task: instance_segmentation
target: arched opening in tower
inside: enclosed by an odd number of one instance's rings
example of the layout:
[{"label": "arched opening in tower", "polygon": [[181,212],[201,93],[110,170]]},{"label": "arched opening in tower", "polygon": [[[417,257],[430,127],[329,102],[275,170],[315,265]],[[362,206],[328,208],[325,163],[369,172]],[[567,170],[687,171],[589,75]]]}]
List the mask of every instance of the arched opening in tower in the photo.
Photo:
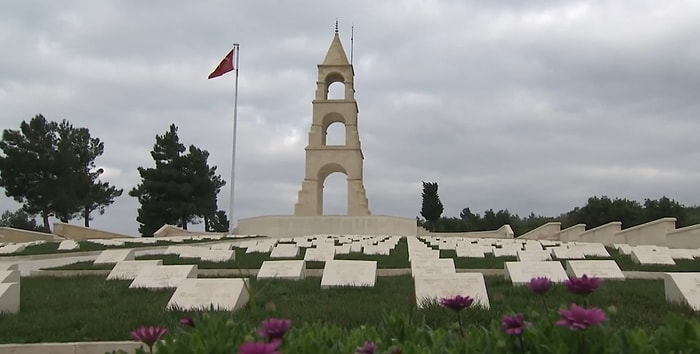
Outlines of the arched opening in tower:
[{"label": "arched opening in tower", "polygon": [[348,187],[346,175],[340,172],[336,172],[327,176],[323,184],[322,215],[347,215],[348,213],[347,209],[348,201],[347,191]]},{"label": "arched opening in tower", "polygon": [[330,85],[329,84],[328,90],[327,99],[331,100],[332,99],[345,99],[345,85],[341,82],[335,82]]},{"label": "arched opening in tower", "polygon": [[325,140],[324,141],[324,145],[337,145],[342,146],[346,145],[346,129],[345,125],[341,122],[337,122],[330,124],[326,130]]}]

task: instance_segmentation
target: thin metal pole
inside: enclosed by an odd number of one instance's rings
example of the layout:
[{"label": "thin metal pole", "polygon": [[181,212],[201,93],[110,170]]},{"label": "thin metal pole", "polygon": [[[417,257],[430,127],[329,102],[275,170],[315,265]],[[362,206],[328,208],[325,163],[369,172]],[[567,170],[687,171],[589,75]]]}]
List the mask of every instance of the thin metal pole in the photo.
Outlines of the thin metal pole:
[{"label": "thin metal pole", "polygon": [[235,179],[236,144],[237,136],[237,114],[238,92],[239,70],[239,54],[240,48],[238,43],[233,43],[234,48],[235,64],[234,68],[235,72],[235,84],[234,99],[233,122],[232,156],[230,187],[229,225],[229,232],[234,233],[234,213]]},{"label": "thin metal pole", "polygon": [[353,64],[354,46],[354,22],[351,26],[351,39],[350,37],[351,45],[350,62],[351,66]]}]

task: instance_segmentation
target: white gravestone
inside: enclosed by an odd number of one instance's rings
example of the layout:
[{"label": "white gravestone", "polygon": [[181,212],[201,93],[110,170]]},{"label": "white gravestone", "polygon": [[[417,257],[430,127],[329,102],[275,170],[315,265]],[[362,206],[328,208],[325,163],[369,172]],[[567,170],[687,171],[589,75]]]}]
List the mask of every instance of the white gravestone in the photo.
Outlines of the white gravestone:
[{"label": "white gravestone", "polygon": [[231,250],[210,250],[202,249],[199,254],[198,258],[203,261],[216,262],[226,262],[231,261],[235,259],[235,251]]},{"label": "white gravestone", "polygon": [[524,251],[517,251],[517,261],[546,261],[551,260],[551,252],[543,250],[528,250]]},{"label": "white gravestone", "polygon": [[631,253],[631,257],[633,262],[641,264],[651,264],[672,265],[676,264],[671,255],[667,252],[652,251],[640,249],[633,249]]},{"label": "white gravestone", "polygon": [[74,240],[65,240],[60,242],[57,249],[60,250],[72,250],[79,249],[80,247],[79,243]]},{"label": "white gravestone", "polygon": [[483,274],[479,273],[458,273],[450,275],[440,275],[425,277],[415,277],[415,289],[416,303],[418,308],[422,308],[428,299],[439,302],[441,298],[448,297],[452,297],[457,295],[468,296],[475,299],[474,304],[489,310],[490,306],[486,287]]},{"label": "white gravestone", "polygon": [[0,313],[18,313],[20,309],[20,284],[18,281],[13,283],[0,283]]},{"label": "white gravestone", "polygon": [[176,288],[183,280],[190,278],[197,278],[198,269],[196,265],[167,265],[163,266],[150,266],[140,270],[129,287],[132,288],[147,288],[151,289]]},{"label": "white gravestone", "polygon": [[700,273],[694,272],[675,273],[664,273],[664,279],[665,295],[667,302],[679,304],[687,304],[695,311],[700,311]]},{"label": "white gravestone", "polygon": [[324,289],[332,287],[374,287],[376,280],[377,261],[334,260],[330,260],[325,263],[324,269],[321,281],[321,288]]},{"label": "white gravestone", "polygon": [[553,256],[558,259],[585,259],[585,256],[581,250],[564,248],[560,247],[552,247],[550,250]]},{"label": "white gravestone", "polygon": [[559,261],[543,261],[541,262],[505,262],[506,278],[511,280],[512,284],[515,286],[528,284],[532,278],[539,277],[548,277],[552,282],[559,283],[563,282],[569,278],[564,269]]},{"label": "white gravestone", "polygon": [[215,310],[234,311],[246,305],[249,298],[249,294],[247,286],[247,279],[237,278],[212,278],[208,279],[184,279],[178,286],[167,305],[167,309],[194,310],[207,310],[211,308]]},{"label": "white gravestone", "polygon": [[493,248],[493,253],[494,257],[516,257],[518,252],[518,249],[514,248]]},{"label": "white gravestone", "polygon": [[602,257],[610,257],[610,254],[602,243],[578,243],[568,248],[573,249],[581,250],[585,256]]},{"label": "white gravestone", "polygon": [[9,244],[11,245],[7,245],[0,247],[0,254],[9,254],[22,252],[27,246],[26,244]]},{"label": "white gravestone", "polygon": [[4,262],[0,262],[0,271],[15,270],[19,270],[18,265],[17,263]]},{"label": "white gravestone", "polygon": [[619,253],[626,255],[630,255],[632,251],[632,247],[630,245],[626,244],[614,244],[613,246],[617,249]]},{"label": "white gravestone", "polygon": [[158,266],[162,265],[162,260],[132,260],[128,261],[122,261],[117,263],[113,268],[109,274],[106,279],[109,280],[133,280],[142,269],[146,267],[153,266]]},{"label": "white gravestone", "polygon": [[448,274],[455,274],[456,272],[453,258],[439,258],[436,259],[421,261],[420,262],[416,261],[411,262],[411,272],[413,277],[425,277]]},{"label": "white gravestone", "polygon": [[334,259],[335,253],[335,247],[324,247],[322,248],[308,248],[305,253],[304,260],[307,261],[319,261],[326,262]]},{"label": "white gravestone", "polygon": [[685,249],[670,249],[666,252],[675,260],[676,259],[686,259],[691,260],[695,258],[695,251],[697,250]]},{"label": "white gravestone", "polygon": [[20,272],[17,270],[7,270],[5,271],[0,271],[0,283],[11,283],[20,282]]},{"label": "white gravestone", "polygon": [[299,247],[296,246],[296,244],[278,244],[271,250],[270,258],[294,258],[298,256],[299,252]]},{"label": "white gravestone", "polygon": [[304,278],[305,266],[305,261],[301,260],[286,260],[284,261],[264,261],[261,266],[257,274],[257,279],[264,279],[271,278],[295,280],[299,280]]},{"label": "white gravestone", "polygon": [[603,279],[625,280],[625,276],[617,264],[614,260],[568,260],[566,263],[566,270],[568,275],[579,278],[585,274],[589,277],[597,277]]},{"label": "white gravestone", "polygon": [[94,264],[115,264],[122,261],[135,259],[135,251],[132,249],[115,249],[113,250],[106,250],[102,251],[100,255],[95,259]]},{"label": "white gravestone", "polygon": [[212,250],[232,250],[233,248],[233,244],[230,242],[223,242],[225,243],[220,243],[211,245],[208,247]]},{"label": "white gravestone", "polygon": [[456,256],[462,258],[484,258],[485,256],[483,249],[480,248],[467,246],[468,247],[462,247],[458,246],[455,250],[456,252]]}]

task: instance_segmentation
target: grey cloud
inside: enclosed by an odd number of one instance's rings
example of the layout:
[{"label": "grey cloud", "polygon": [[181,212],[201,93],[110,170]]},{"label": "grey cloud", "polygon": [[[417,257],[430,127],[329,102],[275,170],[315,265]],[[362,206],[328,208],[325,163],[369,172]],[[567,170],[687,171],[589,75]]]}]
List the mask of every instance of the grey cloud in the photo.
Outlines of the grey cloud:
[{"label": "grey cloud", "polygon": [[[74,125],[86,126],[106,143],[106,153],[97,163],[107,167],[109,181],[129,191],[138,181],[136,167],[153,165],[149,155],[156,134],[163,134],[171,122],[178,125],[182,142],[207,149],[226,181],[230,172],[233,87],[232,74],[211,81],[205,78],[235,42],[241,43],[238,147],[235,218],[292,212],[304,172],[303,163],[318,65],[329,46],[335,17],[340,17],[341,35],[349,55],[351,22],[355,21],[355,87],[360,110],[359,127],[365,158],[365,184],[372,213],[413,217],[419,214],[421,180],[437,180],[448,215],[457,215],[465,206],[479,212],[489,208],[554,215],[585,203],[586,197],[603,194],[637,199],[667,195],[687,204],[700,204],[695,182],[700,174],[696,132],[700,130],[697,90],[700,85],[697,43],[700,7],[692,3],[645,1],[596,2],[506,1],[357,1],[344,4],[320,1],[304,2],[187,2],[176,5],[162,0],[145,3],[77,1],[65,4],[34,1],[12,2],[0,15],[0,47],[9,48],[0,59],[0,101],[3,127],[16,129],[21,121],[43,112],[51,120],[69,119]],[[124,195],[102,216],[97,216],[92,225],[135,235],[136,200]],[[327,180],[324,204],[332,211],[344,210],[344,176],[335,174]],[[228,209],[228,184],[219,197],[220,208]],[[15,208],[17,204],[4,197],[0,207]]]}]

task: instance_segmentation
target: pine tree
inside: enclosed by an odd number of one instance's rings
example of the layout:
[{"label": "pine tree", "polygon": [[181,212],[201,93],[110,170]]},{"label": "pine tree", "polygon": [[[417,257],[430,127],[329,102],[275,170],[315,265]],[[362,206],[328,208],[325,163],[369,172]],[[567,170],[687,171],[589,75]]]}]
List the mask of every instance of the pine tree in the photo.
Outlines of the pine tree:
[{"label": "pine tree", "polygon": [[56,123],[47,121],[42,115],[37,115],[28,122],[22,121],[19,130],[4,129],[0,146],[6,156],[0,156],[0,186],[4,187],[6,195],[23,204],[22,209],[29,214],[41,216],[45,232],[50,232],[49,217],[53,215],[52,204],[60,187],[57,182],[59,170],[55,160],[55,151],[57,144]]},{"label": "pine tree", "polygon": [[138,210],[137,220],[140,224],[139,231],[143,236],[150,236],[159,228],[165,224],[174,224],[186,229],[190,223],[197,223],[200,218],[204,218],[206,230],[210,225],[210,218],[221,218],[217,214],[217,196],[221,188],[225,183],[216,173],[216,166],[212,167],[208,165],[209,153],[192,145],[187,149],[179,140],[176,127],[173,123],[163,136],[156,136],[156,142],[151,153],[156,166],[152,168],[137,168],[143,181],[128,193],[131,197],[137,197],[141,206]]},{"label": "pine tree", "polygon": [[5,154],[0,160],[0,186],[5,187],[6,194],[23,204],[23,210],[32,215],[41,215],[45,231],[50,233],[49,217],[53,216],[66,223],[80,214],[88,205],[91,210],[99,209],[101,214],[122,192],[97,179],[104,171],[95,167],[95,159],[104,153],[104,144],[97,138],[93,138],[87,128],[75,128],[66,119],[59,123],[48,121],[41,115],[37,115],[28,123],[23,121],[19,130],[4,130],[0,147]]},{"label": "pine tree", "polygon": [[441,217],[444,208],[442,204],[438,195],[438,186],[437,182],[422,182],[423,185],[421,214],[428,222],[432,231],[434,223]]},{"label": "pine tree", "polygon": [[151,236],[157,230],[165,224],[178,224],[182,214],[180,209],[183,202],[182,184],[184,183],[184,174],[181,169],[181,155],[185,150],[185,146],[179,142],[176,125],[172,124],[167,132],[163,135],[157,135],[151,155],[155,163],[155,168],[148,168],[138,167],[142,182],[130,191],[129,195],[137,198],[141,206],[138,210],[137,220],[140,224],[139,231],[143,236]]}]

